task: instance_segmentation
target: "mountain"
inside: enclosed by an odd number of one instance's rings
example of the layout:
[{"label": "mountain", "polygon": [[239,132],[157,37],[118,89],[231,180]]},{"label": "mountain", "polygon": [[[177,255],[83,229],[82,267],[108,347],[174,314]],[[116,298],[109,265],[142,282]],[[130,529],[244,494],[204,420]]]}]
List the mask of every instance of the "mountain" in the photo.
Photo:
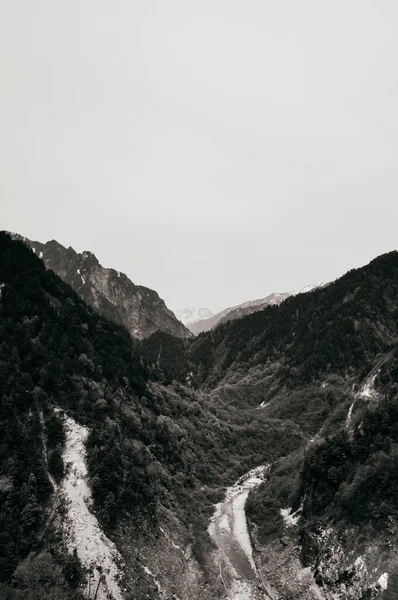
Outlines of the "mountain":
[{"label": "mountain", "polygon": [[398,509],[398,434],[398,350],[395,338],[391,350],[378,356],[371,369],[358,386],[351,391],[351,403],[345,411],[347,416],[341,427],[333,426],[328,433],[321,431],[308,441],[306,449],[276,462],[271,469],[269,480],[249,500],[247,507],[248,515],[257,529],[256,544],[261,545],[263,556],[267,557],[262,566],[270,573],[278,569],[278,576],[271,579],[279,593],[283,590],[284,597],[297,597],[310,600],[321,596],[326,599],[371,599],[396,600],[398,596],[398,535],[396,524]]},{"label": "mountain", "polygon": [[228,308],[210,317],[205,318],[189,324],[189,328],[191,332],[195,335],[199,335],[201,333],[206,331],[210,331],[214,327],[216,327],[220,320],[230,312],[231,308]]},{"label": "mountain", "polygon": [[[0,232],[0,596],[8,600],[81,600],[85,598],[132,600],[175,598],[189,600],[267,596],[276,600],[396,600],[398,588],[398,251],[385,254],[323,287],[289,297],[281,303],[225,323],[190,340],[159,331],[135,344],[125,328],[97,313],[23,243]],[[206,531],[211,522],[213,546]]]},{"label": "mountain", "polygon": [[[247,507],[259,578],[269,597],[280,599],[297,598],[303,600],[396,599],[398,595],[398,530],[396,525],[398,512],[397,464],[398,446],[398,252],[391,252],[375,259],[362,268],[353,270],[326,286],[289,297],[279,305],[272,305],[240,319],[229,321],[199,336],[184,346],[179,342],[153,336],[143,342],[144,353],[169,378],[188,378],[192,385],[211,396],[215,407],[244,411],[252,405],[257,415],[298,424],[307,442],[298,450],[272,463],[266,481],[249,496]],[[177,360],[174,366],[168,350],[172,345]]]},{"label": "mountain", "polygon": [[222,316],[218,323],[224,323],[231,320],[237,319],[250,314],[259,310],[263,310],[266,306],[279,304],[292,294],[288,292],[284,293],[274,293],[262,299],[255,300],[246,302],[229,309],[226,315]]},{"label": "mountain", "polygon": [[[370,370],[377,355],[390,351],[398,334],[396,319],[397,303],[395,294],[397,289],[398,253],[393,252],[376,259],[366,266],[349,272],[336,281],[308,292],[290,296],[280,304],[270,305],[245,317],[226,322],[211,330],[203,333],[186,345],[172,338],[158,334],[144,341],[142,347],[150,362],[157,361],[158,368],[163,368],[166,376],[182,380],[189,375],[196,386],[217,393],[225,401],[254,406],[266,402],[273,404],[273,398],[280,398],[281,406],[293,409],[299,398],[293,400],[295,392],[303,386],[315,387],[321,398],[325,394],[317,389],[331,377],[344,390],[351,378],[353,386]],[[303,421],[303,426],[310,427],[312,423]],[[171,358],[178,355],[175,365]],[[168,346],[173,347],[173,352],[168,352]],[[286,397],[287,390],[291,396]]]},{"label": "mountain", "polygon": [[262,299],[253,300],[237,305],[233,307],[229,307],[210,317],[199,320],[193,323],[189,324],[190,331],[196,335],[214,328],[220,324],[235,319],[241,318],[241,317],[263,309],[267,306],[277,304],[281,302],[288,297],[290,293],[274,293]]},{"label": "mountain", "polygon": [[219,381],[231,368],[248,370],[252,367],[274,363],[277,367],[279,380],[284,379],[292,386],[320,380],[330,374],[348,377],[350,372],[365,372],[378,352],[386,352],[397,335],[397,325],[394,319],[396,302],[394,294],[397,286],[396,275],[398,252],[379,257],[363,268],[353,270],[334,282],[306,293],[292,295],[279,305],[271,305],[242,319],[230,321],[195,339],[189,347],[189,358],[199,374],[201,382]]},{"label": "mountain", "polygon": [[189,326],[190,331],[196,335],[203,332],[212,329],[220,324],[231,320],[238,319],[255,312],[260,311],[270,305],[278,305],[290,296],[308,292],[317,287],[321,287],[328,284],[321,283],[313,286],[309,285],[302,289],[291,292],[277,293],[272,293],[264,298],[248,301],[233,307],[227,308],[209,318],[203,318],[192,323]]},{"label": "mountain", "polygon": [[67,283],[89,304],[103,315],[117,323],[124,325],[133,337],[140,339],[147,337],[159,329],[177,337],[188,338],[191,334],[167,307],[156,291],[135,284],[124,274],[110,268],[103,268],[94,254],[88,251],[77,253],[72,247],[66,248],[53,239],[45,244],[16,236],[28,244],[38,257],[42,259],[46,267],[53,270]]},{"label": "mountain", "polygon": [[304,442],[298,426],[255,414],[255,410],[238,411],[218,408],[209,396],[178,383],[165,387],[123,327],[97,313],[22,242],[0,232],[0,505],[0,597],[9,600],[80,600],[90,598],[122,600],[175,597],[185,600],[212,600],[224,594],[206,529],[213,506],[222,496],[224,488],[257,464],[263,455],[275,458],[292,452]]},{"label": "mountain", "polygon": [[184,325],[188,326],[205,319],[211,318],[214,314],[210,309],[206,308],[192,307],[194,308],[186,308],[175,311],[177,317]]}]

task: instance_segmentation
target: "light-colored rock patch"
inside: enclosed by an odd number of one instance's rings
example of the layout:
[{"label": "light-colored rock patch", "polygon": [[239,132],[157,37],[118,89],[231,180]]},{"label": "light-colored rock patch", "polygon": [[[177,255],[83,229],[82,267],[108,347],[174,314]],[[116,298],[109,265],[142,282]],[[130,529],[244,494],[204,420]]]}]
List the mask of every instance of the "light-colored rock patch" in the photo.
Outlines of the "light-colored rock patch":
[{"label": "light-colored rock patch", "polygon": [[78,424],[73,418],[65,417],[66,442],[63,457],[67,470],[67,474],[61,485],[61,490],[65,498],[67,512],[64,521],[64,535],[68,549],[71,553],[76,549],[78,557],[86,569],[93,569],[90,584],[91,590],[98,590],[97,600],[108,600],[109,595],[114,600],[124,600],[118,583],[120,572],[116,562],[121,563],[121,557],[114,544],[105,536],[95,516],[90,510],[92,503],[92,494],[87,482],[88,473],[87,468],[85,443],[89,434],[88,429]]},{"label": "light-colored rock patch", "polygon": [[388,581],[389,577],[388,573],[383,573],[378,580],[378,582],[377,582],[380,586],[382,590],[386,590],[388,587]]}]

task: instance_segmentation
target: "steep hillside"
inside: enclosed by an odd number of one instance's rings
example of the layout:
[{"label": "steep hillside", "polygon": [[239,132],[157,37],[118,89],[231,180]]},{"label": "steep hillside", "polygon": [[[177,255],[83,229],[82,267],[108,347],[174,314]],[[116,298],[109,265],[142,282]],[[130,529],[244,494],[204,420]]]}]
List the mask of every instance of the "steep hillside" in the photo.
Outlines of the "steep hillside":
[{"label": "steep hillside", "polygon": [[104,316],[117,323],[124,325],[133,337],[140,339],[147,337],[159,329],[177,337],[187,338],[191,335],[155,291],[132,283],[126,275],[113,269],[102,267],[95,255],[90,252],[77,253],[72,247],[66,248],[54,240],[48,242],[44,244],[16,236],[26,242],[43,261],[47,268],[51,269],[67,283],[72,286],[79,296]]},{"label": "steep hillside", "polygon": [[263,310],[268,306],[278,305],[290,296],[296,295],[310,291],[318,287],[322,287],[326,285],[324,282],[313,286],[308,286],[302,289],[291,292],[277,293],[273,293],[261,299],[251,300],[235,306],[227,308],[220,312],[208,318],[197,319],[188,326],[190,330],[197,335],[203,332],[209,331],[219,325],[235,319],[239,319],[255,312]]},{"label": "steep hillside", "polygon": [[[280,306],[270,306],[241,319],[227,322],[187,343],[159,333],[144,341],[142,348],[149,361],[162,371],[167,381],[174,379],[186,381],[187,376],[192,385],[209,391],[220,403],[240,406],[257,406],[267,410],[267,414],[284,418],[300,417],[304,409],[314,411],[314,427],[330,412],[330,403],[338,404],[335,395],[345,396],[348,403],[352,386],[360,381],[369,372],[377,358],[393,348],[397,337],[398,293],[398,252],[393,252],[379,257],[363,268],[351,271],[328,286],[288,298]],[[316,421],[316,406],[320,399],[323,412]],[[310,425],[303,417],[302,426]]]},{"label": "steep hillside", "polygon": [[[221,594],[217,572],[210,559],[210,543],[206,530],[213,502],[219,500],[223,487],[265,459],[288,454],[303,444],[304,438],[298,426],[247,411],[215,406],[211,397],[178,384],[167,388],[156,381],[157,373],[139,357],[126,330],[96,313],[78,295],[21,242],[0,233],[0,390],[0,429],[2,433],[0,457],[0,596],[12,600],[25,598],[28,589],[32,600],[79,599],[82,586],[98,580],[97,550],[93,555],[92,571],[87,572],[82,546],[76,541],[80,531],[89,525],[94,537],[100,526],[123,558],[120,568],[122,600],[176,596],[182,600],[213,599]],[[86,472],[93,501],[94,522],[84,517],[81,493],[86,494]],[[65,530],[74,534],[65,538]]]},{"label": "steep hillside", "polygon": [[345,378],[367,372],[377,354],[384,352],[391,348],[397,335],[398,252],[392,252],[376,259],[365,267],[351,271],[328,286],[288,298],[280,306],[272,306],[241,319],[221,325],[212,331],[201,335],[189,345],[189,361],[199,382],[214,387],[226,374],[238,369],[246,374],[251,368],[261,365],[266,369],[277,366],[279,379],[291,387],[322,380],[329,375],[340,376]]},{"label": "steep hillside", "polygon": [[326,287],[286,299],[281,305],[270,307],[238,320],[228,322],[207,333],[202,334],[192,341],[183,341],[158,332],[143,342],[141,348],[148,361],[165,383],[171,383],[174,379],[206,391],[216,406],[245,411],[250,408],[256,411],[256,416],[285,420],[297,424],[308,439],[334,433],[345,424],[347,418],[354,419],[363,404],[353,402],[353,391],[363,380],[394,348],[397,337],[398,293],[398,253],[394,252],[380,257],[364,267],[350,272]]},{"label": "steep hillside", "polygon": [[[378,597],[393,599],[398,598],[398,531],[397,524],[398,508],[397,467],[398,445],[397,429],[398,417],[398,347],[379,359],[358,388],[352,391],[352,402],[344,425],[329,436],[319,434],[309,442],[305,452],[300,451],[276,462],[272,467],[269,479],[249,500],[248,513],[255,526],[256,543],[261,555],[258,565],[268,572],[277,591],[287,598],[296,597],[308,600],[321,596],[314,594],[314,586],[325,600],[340,599],[369,599]],[[355,404],[357,408],[354,418],[352,408]],[[300,551],[298,562],[297,547]]]},{"label": "steep hillside", "polygon": [[220,324],[239,318],[265,308],[266,306],[278,304],[290,295],[288,292],[284,294],[273,294],[261,299],[249,301],[233,307],[229,307],[212,316],[196,320],[195,322],[189,324],[190,331],[196,335],[210,330],[216,327]]},{"label": "steep hillside", "polygon": [[[395,550],[398,546],[396,484],[398,364],[398,252],[383,255],[361,269],[353,270],[326,287],[288,298],[281,304],[224,324],[190,341],[158,331],[137,345],[121,326],[96,313],[23,243],[0,233],[0,545],[0,598],[48,600],[79,600],[84,596],[104,600],[108,591],[115,600],[146,599],[212,600],[223,597],[225,558],[214,564],[210,540],[206,532],[215,503],[221,500],[226,485],[244,499],[239,478],[256,466],[271,464],[268,480],[249,497],[248,511],[252,524],[251,538],[255,544],[251,574],[274,600],[362,599],[375,597],[380,591],[393,599],[398,565]],[[221,541],[232,516],[216,523]],[[88,511],[85,499],[92,497],[93,511]]]},{"label": "steep hillside", "polygon": [[[396,551],[398,547],[396,471],[398,374],[397,366],[398,320],[398,252],[392,252],[379,257],[363,268],[351,271],[326,287],[286,299],[280,306],[272,306],[241,319],[223,324],[184,345],[164,336],[148,338],[143,347],[169,379],[187,377],[192,384],[207,390],[216,405],[244,410],[249,406],[255,407],[257,415],[294,422],[307,438],[305,447],[273,463],[266,482],[250,496],[247,507],[255,549],[256,565],[273,600],[360,600],[375,598],[397,598],[398,563]],[[169,356],[178,354],[178,365],[174,365]]]},{"label": "steep hillside", "polygon": [[[195,343],[209,344],[203,355],[208,355],[211,347],[219,367],[208,372],[203,381],[214,386],[212,396],[220,402],[246,403],[250,397],[264,398],[258,409],[266,414],[296,421],[308,434],[307,447],[278,461],[272,466],[269,478],[248,500],[248,513],[253,525],[252,532],[257,551],[257,566],[272,588],[272,598],[288,598],[338,600],[382,598],[398,598],[398,561],[397,496],[398,350],[398,254],[393,252],[376,259],[364,268],[352,271],[327,288],[313,292],[306,298],[292,298],[276,309],[266,309],[260,322],[252,323],[258,314],[216,330],[209,339],[202,335]],[[247,328],[246,344],[250,344],[251,354],[247,354],[241,341]],[[291,333],[284,329],[283,323],[290,320]],[[233,354],[227,363],[228,352]]]}]

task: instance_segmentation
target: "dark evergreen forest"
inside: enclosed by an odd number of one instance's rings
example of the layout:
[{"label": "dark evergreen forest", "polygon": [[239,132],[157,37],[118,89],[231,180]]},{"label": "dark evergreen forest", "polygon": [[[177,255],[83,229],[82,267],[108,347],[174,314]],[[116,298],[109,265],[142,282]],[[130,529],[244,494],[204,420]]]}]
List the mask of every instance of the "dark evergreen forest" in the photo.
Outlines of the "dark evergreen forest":
[{"label": "dark evergreen forest", "polygon": [[210,331],[201,334],[189,343],[158,332],[142,343],[143,350],[149,361],[161,367],[167,380],[176,379],[183,380],[190,371],[197,387],[213,388],[232,372],[239,370],[244,373],[253,367],[279,363],[278,380],[292,390],[300,386],[318,382],[330,374],[346,377],[365,375],[370,369],[376,356],[392,348],[398,335],[397,329],[398,309],[398,252],[394,251],[377,258],[365,267],[352,270],[339,279],[324,287],[288,298],[280,306],[271,306],[245,317],[222,324]]},{"label": "dark evergreen forest", "polygon": [[[148,531],[157,524],[161,507],[172,509],[192,532],[193,550],[199,562],[208,542],[205,531],[213,502],[222,494],[222,487],[252,467],[292,451],[303,443],[303,435],[295,424],[245,411],[215,405],[209,396],[177,383],[167,388],[162,385],[164,375],[140,354],[138,347],[123,328],[98,315],[66,284],[51,271],[46,270],[41,260],[21,242],[0,233],[0,432],[0,597],[22,599],[28,590],[32,599],[79,598],[78,585],[84,576],[76,556],[68,556],[51,521],[52,491],[43,450],[43,435],[48,449],[48,468],[58,482],[64,474],[62,455],[64,440],[62,420],[53,408],[60,408],[91,430],[87,444],[89,472],[96,514],[110,537],[119,523],[133,521],[138,529]],[[44,428],[39,418],[44,415]]]},{"label": "dark evergreen forest", "polygon": [[[88,465],[95,513],[110,538],[122,524],[134,522],[137,531],[147,535],[158,526],[163,509],[171,510],[190,532],[194,555],[200,564],[211,546],[205,530],[215,502],[221,499],[224,487],[255,466],[273,461],[270,480],[248,499],[248,512],[262,540],[280,534],[280,506],[298,507],[305,496],[301,529],[302,540],[329,519],[350,524],[372,523],[374,527],[387,527],[389,516],[398,514],[398,360],[396,351],[398,307],[398,252],[384,255],[321,289],[287,299],[284,303],[220,326],[187,342],[159,332],[140,343],[132,340],[125,329],[97,314],[23,243],[0,234],[0,596],[11,600],[34,599],[79,599],[79,584],[85,577],[76,555],[67,554],[53,520],[53,492],[48,472],[59,482],[66,472],[62,456],[65,438],[60,409],[88,428]],[[345,419],[355,391],[377,362],[381,365],[375,382],[379,400],[356,408],[351,431],[345,429]],[[316,443],[309,442],[319,432]]]}]

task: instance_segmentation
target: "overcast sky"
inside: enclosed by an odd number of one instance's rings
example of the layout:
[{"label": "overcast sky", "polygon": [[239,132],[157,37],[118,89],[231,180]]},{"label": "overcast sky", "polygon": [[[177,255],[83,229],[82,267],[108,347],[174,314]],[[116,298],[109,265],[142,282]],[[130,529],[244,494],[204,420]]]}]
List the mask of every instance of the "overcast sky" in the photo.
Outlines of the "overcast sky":
[{"label": "overcast sky", "polygon": [[398,0],[73,0],[0,0],[0,191],[1,227],[44,242],[53,238],[79,251],[92,250],[103,264],[125,272],[134,282],[156,289],[172,309],[202,305],[216,310],[253,298],[335,278],[342,273],[398,246]]}]

